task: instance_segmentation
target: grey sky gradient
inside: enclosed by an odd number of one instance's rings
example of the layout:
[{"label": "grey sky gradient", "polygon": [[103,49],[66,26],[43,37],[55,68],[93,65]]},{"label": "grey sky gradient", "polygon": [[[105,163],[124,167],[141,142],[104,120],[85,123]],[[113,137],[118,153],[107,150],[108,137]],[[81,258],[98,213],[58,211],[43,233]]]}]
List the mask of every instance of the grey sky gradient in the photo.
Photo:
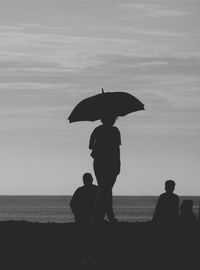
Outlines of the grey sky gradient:
[{"label": "grey sky gradient", "polygon": [[92,1],[80,0],[75,1],[59,0],[8,0],[0,2],[0,141],[1,148],[0,155],[1,170],[0,194],[72,194],[75,188],[82,183],[82,174],[86,171],[93,171],[88,143],[91,132],[99,123],[82,123],[68,124],[67,118],[74,106],[82,99],[100,92],[101,87],[108,91],[126,91],[138,97],[145,105],[146,110],[119,119],[116,124],[120,129],[122,137],[122,170],[114,189],[114,194],[129,195],[155,195],[162,192],[164,180],[171,178],[175,180],[177,193],[188,195],[200,195],[200,154],[200,78],[199,74],[200,66],[200,1],[196,0],[125,1],[121,0]]}]

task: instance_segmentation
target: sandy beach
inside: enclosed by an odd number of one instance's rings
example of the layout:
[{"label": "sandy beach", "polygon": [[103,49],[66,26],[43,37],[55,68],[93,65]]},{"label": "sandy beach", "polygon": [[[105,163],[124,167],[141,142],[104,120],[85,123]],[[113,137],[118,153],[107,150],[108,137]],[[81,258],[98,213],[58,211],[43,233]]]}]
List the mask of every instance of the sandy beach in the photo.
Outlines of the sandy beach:
[{"label": "sandy beach", "polygon": [[0,229],[1,265],[3,265],[8,269],[99,269],[97,268],[106,269],[173,269],[194,269],[198,262],[200,234],[200,228],[199,223],[189,227],[174,226],[172,227],[157,227],[149,222],[137,223],[128,223],[124,222],[114,225],[107,223],[100,225],[82,227],[71,223],[55,224],[57,223],[37,223],[10,221],[5,222],[0,222]]}]

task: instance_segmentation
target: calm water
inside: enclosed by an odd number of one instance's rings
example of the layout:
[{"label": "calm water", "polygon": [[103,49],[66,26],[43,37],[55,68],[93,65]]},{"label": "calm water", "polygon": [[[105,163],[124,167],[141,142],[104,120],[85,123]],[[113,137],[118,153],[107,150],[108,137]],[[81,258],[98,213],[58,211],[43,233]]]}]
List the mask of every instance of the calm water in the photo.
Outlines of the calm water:
[{"label": "calm water", "polygon": [[[70,196],[0,196],[0,221],[9,220],[24,220],[34,222],[56,222],[60,223],[73,221],[73,217],[71,211],[69,207]],[[151,220],[154,210],[157,199],[157,197],[153,196],[115,196],[114,199],[114,208],[117,218],[121,221],[127,221],[131,222],[138,221],[144,221]],[[198,214],[198,209],[200,201],[200,196],[196,197],[180,197],[180,201],[186,198],[193,200],[194,204],[193,210],[196,215]]]}]

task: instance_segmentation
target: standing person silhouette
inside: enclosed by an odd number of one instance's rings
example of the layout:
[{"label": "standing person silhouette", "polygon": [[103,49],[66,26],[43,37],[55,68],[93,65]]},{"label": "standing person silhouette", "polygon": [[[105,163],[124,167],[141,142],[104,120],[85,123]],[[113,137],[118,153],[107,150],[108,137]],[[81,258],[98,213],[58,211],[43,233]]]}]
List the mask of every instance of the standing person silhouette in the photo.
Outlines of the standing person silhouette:
[{"label": "standing person silhouette", "polygon": [[96,206],[96,220],[101,221],[107,213],[108,220],[112,223],[117,223],[117,219],[115,217],[113,209],[112,194],[112,189],[116,181],[117,176],[120,172],[120,153],[121,137],[118,128],[114,126],[116,120],[116,116],[105,116],[101,118],[102,125],[96,127],[92,133],[90,138],[89,147],[92,151],[91,156],[93,157],[94,161],[93,165],[95,174],[99,188],[99,192],[97,197]]}]

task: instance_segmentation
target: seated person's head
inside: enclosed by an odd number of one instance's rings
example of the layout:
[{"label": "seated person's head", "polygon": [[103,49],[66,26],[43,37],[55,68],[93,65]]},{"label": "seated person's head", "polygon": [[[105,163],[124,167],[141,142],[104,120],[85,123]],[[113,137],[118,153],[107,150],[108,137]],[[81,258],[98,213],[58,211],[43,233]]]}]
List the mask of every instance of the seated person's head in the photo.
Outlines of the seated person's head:
[{"label": "seated person's head", "polygon": [[85,173],[83,176],[83,182],[85,186],[87,186],[92,185],[93,179],[92,175],[89,173]]},{"label": "seated person's head", "polygon": [[173,193],[173,192],[175,188],[175,181],[171,180],[167,180],[165,183],[165,189],[167,193]]},{"label": "seated person's head", "polygon": [[102,121],[103,125],[108,126],[113,126],[116,120],[116,117],[111,115],[109,116],[105,116],[107,115],[101,117],[101,123]]},{"label": "seated person's head", "polygon": [[193,205],[193,201],[191,200],[183,200],[183,201],[180,207],[180,211],[182,214],[186,214],[187,213],[192,212]]}]

